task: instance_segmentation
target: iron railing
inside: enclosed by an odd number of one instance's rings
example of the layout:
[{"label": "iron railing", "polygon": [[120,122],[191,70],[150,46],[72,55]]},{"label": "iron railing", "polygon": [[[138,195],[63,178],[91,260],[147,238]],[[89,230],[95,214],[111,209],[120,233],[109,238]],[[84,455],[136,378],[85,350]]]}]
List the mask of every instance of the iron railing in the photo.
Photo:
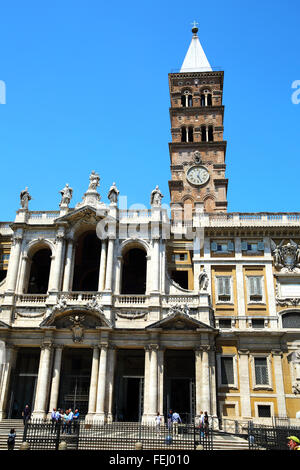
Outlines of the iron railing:
[{"label": "iron railing", "polygon": [[287,437],[292,435],[300,438],[300,428],[298,427],[282,425],[270,425],[254,424],[253,422],[249,422],[248,427],[248,434],[249,450],[288,450],[287,444],[288,442]]},{"label": "iron railing", "polygon": [[140,442],[144,450],[154,450],[158,449],[165,450],[195,450],[200,444],[204,450],[213,450],[213,432],[210,427],[205,430],[201,429],[193,424],[181,424],[169,427],[165,424],[158,427],[154,424],[143,424],[135,422],[129,423],[119,422],[107,423],[80,421],[67,426],[62,423],[52,423],[51,421],[31,420],[26,423],[24,430],[23,441],[28,442],[31,450],[58,450],[60,442],[65,441],[69,450],[135,450],[136,443]]}]

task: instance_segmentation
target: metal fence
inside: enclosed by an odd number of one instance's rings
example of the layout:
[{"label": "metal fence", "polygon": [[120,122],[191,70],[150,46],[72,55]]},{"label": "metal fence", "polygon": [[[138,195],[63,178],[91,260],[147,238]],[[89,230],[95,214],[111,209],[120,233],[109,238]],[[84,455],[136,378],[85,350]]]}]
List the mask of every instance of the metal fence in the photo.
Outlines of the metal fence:
[{"label": "metal fence", "polygon": [[287,443],[288,442],[287,437],[292,435],[300,438],[300,428],[291,426],[282,426],[254,424],[251,422],[249,422],[248,430],[248,434],[249,450],[288,450]]},{"label": "metal fence", "polygon": [[200,444],[204,450],[213,450],[213,432],[211,428],[203,430],[193,424],[182,424],[174,425],[170,428],[166,425],[157,426],[138,423],[127,423],[121,422],[106,423],[79,421],[74,428],[74,423],[68,427],[60,423],[54,424],[48,421],[44,421],[31,420],[26,425],[24,429],[23,441],[28,442],[31,450],[58,450],[59,444],[64,440],[67,444],[67,448],[74,450],[135,450],[136,443],[141,442],[143,450],[195,450]]}]

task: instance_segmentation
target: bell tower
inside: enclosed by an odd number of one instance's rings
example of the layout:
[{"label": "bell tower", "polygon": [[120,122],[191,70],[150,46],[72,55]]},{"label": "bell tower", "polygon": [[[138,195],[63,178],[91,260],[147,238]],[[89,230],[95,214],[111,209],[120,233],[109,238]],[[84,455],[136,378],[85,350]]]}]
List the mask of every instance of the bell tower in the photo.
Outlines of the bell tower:
[{"label": "bell tower", "polygon": [[172,140],[169,144],[171,167],[171,178],[169,184],[171,207],[182,207],[189,206],[192,211],[195,207],[195,203],[206,212],[227,212],[227,189],[228,181],[225,177],[225,166],[226,143],[223,139],[223,129],[224,107],[222,103],[223,81],[224,72],[220,71],[213,71],[202,48],[198,36],[198,29],[195,24],[192,30],[193,35],[192,40],[179,73],[169,73],[170,109],[170,115]]}]

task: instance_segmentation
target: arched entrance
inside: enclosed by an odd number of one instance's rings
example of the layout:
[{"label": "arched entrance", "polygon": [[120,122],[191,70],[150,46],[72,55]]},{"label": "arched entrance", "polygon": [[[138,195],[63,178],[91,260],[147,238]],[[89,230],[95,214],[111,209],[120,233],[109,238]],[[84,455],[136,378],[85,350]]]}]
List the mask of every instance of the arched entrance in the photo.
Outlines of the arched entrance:
[{"label": "arched entrance", "polygon": [[135,247],[128,250],[123,256],[122,277],[121,290],[121,294],[139,294],[144,295],[146,291],[146,274],[147,264],[146,253],[144,249]]},{"label": "arched entrance", "polygon": [[84,233],[78,238],[75,255],[75,260],[73,282],[73,291],[98,291],[101,245],[101,241],[97,236],[95,230]]},{"label": "arched entrance", "polygon": [[47,293],[48,289],[49,277],[50,273],[51,261],[51,250],[48,248],[41,248],[32,256],[31,260],[31,264],[28,282],[27,293],[32,294],[43,294]]}]

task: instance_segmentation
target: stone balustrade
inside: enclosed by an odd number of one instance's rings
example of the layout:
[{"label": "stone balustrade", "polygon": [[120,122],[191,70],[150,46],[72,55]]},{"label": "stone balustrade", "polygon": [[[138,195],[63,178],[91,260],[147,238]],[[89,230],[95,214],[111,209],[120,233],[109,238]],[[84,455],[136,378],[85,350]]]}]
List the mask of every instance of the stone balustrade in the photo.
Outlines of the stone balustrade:
[{"label": "stone balustrade", "polygon": [[144,295],[131,295],[127,294],[129,295],[116,295],[115,298],[115,306],[135,306],[140,305],[147,306],[149,300],[148,296]]}]

